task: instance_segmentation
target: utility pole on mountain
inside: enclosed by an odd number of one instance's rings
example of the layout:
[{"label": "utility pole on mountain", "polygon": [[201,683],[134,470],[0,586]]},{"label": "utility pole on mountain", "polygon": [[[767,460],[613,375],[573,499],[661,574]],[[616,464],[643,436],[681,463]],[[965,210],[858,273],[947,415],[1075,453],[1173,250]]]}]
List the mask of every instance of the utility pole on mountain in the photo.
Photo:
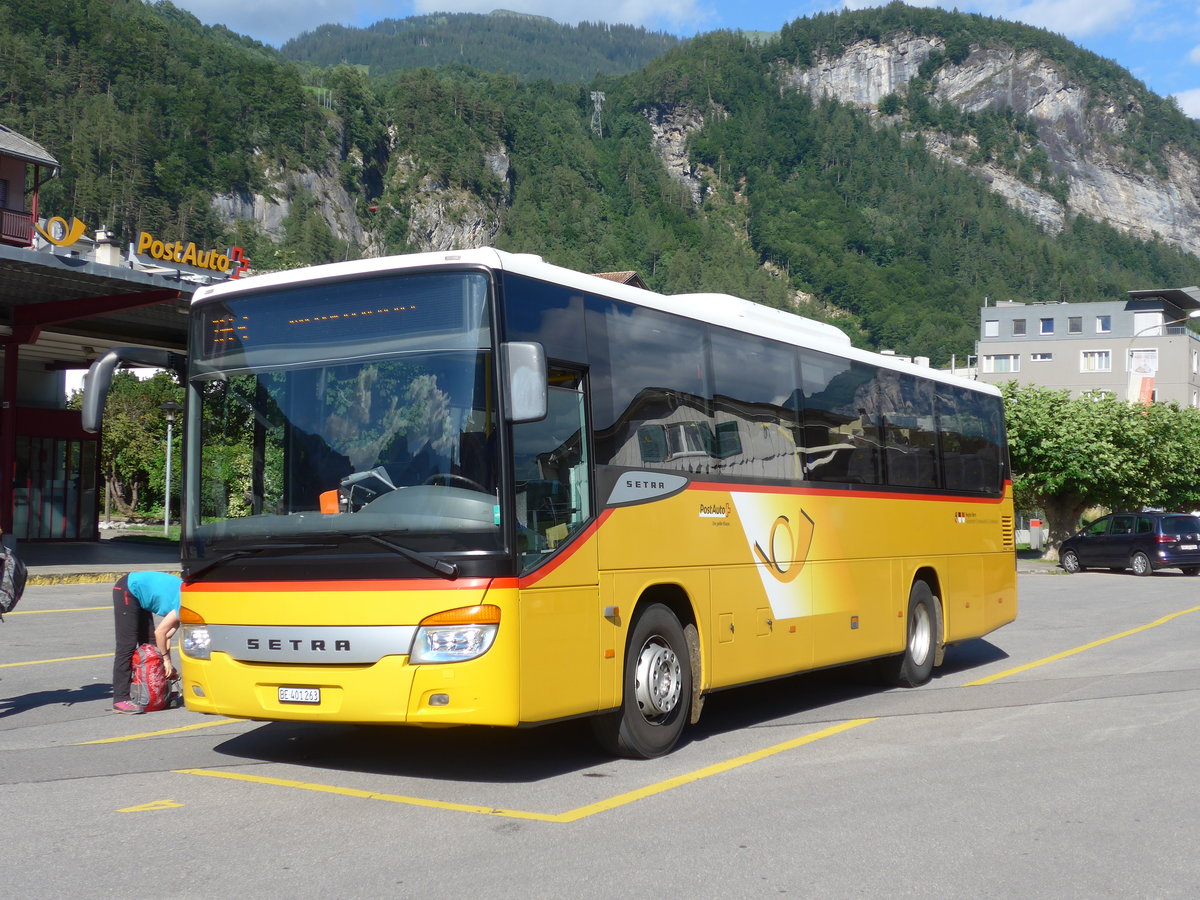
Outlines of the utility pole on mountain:
[{"label": "utility pole on mountain", "polygon": [[602,105],[605,99],[605,93],[597,91],[593,91],[590,95],[594,105],[591,128],[597,138],[602,138],[602,122],[601,117]]}]

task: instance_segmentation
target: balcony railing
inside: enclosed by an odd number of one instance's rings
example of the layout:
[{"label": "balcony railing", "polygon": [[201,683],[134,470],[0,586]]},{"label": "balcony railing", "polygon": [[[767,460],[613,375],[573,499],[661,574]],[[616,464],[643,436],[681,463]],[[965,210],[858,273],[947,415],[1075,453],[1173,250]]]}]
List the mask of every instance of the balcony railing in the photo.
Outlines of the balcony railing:
[{"label": "balcony railing", "polygon": [[0,209],[0,242],[7,244],[25,247],[31,246],[33,241],[33,229],[32,216],[27,212],[4,209]]},{"label": "balcony railing", "polygon": [[1173,325],[1163,326],[1162,332],[1168,335],[1181,335],[1190,334],[1194,335],[1197,333],[1185,324],[1181,324],[1177,325]]}]

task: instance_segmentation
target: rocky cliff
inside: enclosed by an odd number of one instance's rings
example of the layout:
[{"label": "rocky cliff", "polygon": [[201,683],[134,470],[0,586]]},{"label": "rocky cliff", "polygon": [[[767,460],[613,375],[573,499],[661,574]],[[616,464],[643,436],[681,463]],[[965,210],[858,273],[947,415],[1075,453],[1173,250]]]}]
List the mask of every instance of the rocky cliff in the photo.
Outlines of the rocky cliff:
[{"label": "rocky cliff", "polygon": [[[1136,107],[1136,98],[1094,95],[1067,77],[1058,65],[1034,51],[1019,52],[1007,46],[975,46],[962,62],[943,64],[930,81],[933,102],[949,102],[965,112],[1010,109],[1036,124],[1037,141],[1048,157],[1056,177],[1068,186],[1066,203],[998,166],[971,162],[971,140],[929,131],[921,133],[928,150],[947,161],[974,171],[996,192],[1048,230],[1059,230],[1068,216],[1084,215],[1107,223],[1141,240],[1161,239],[1200,256],[1200,161],[1170,144],[1161,162],[1167,178],[1132,165],[1123,147],[1113,139],[1128,127],[1128,113]],[[924,61],[945,47],[940,38],[897,33],[882,40],[861,40],[836,56],[823,56],[807,69],[779,63],[776,74],[783,89],[833,97],[884,118],[878,106],[889,94],[904,94]]]}]

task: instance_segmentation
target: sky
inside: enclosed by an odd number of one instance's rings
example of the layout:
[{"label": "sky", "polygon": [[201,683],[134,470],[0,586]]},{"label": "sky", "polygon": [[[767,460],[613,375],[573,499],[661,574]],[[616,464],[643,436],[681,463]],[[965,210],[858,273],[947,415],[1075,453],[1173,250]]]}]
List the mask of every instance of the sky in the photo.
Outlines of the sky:
[{"label": "sky", "polygon": [[[380,20],[434,12],[487,12],[500,8],[548,16],[566,25],[584,20],[638,25],[687,37],[718,29],[775,31],[789,21],[818,12],[883,5],[877,0],[640,0],[612,0],[598,10],[593,0],[251,0],[172,0],[176,6],[188,10],[207,25],[221,25],[276,47],[301,33],[328,23],[365,26]],[[1200,0],[995,0],[942,2],[907,0],[911,5],[934,6],[987,15],[1045,28],[1125,67],[1161,96],[1175,96],[1186,114],[1200,119]]]}]

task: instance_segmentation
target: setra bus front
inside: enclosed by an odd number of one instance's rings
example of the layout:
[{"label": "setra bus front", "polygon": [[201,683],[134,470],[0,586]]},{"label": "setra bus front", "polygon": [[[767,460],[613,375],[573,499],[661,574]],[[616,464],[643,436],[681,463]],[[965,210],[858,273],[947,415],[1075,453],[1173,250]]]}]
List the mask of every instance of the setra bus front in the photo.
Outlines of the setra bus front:
[{"label": "setra bus front", "polygon": [[266,276],[198,291],[193,306],[188,369],[181,647],[184,701],[193,711],[254,719],[427,724],[518,724],[519,638],[514,547],[520,536],[510,515],[512,483],[506,476],[508,423],[544,416],[547,390],[544,360],[538,345],[498,343],[492,272],[487,266],[424,265],[419,257],[404,262],[369,261]]}]

